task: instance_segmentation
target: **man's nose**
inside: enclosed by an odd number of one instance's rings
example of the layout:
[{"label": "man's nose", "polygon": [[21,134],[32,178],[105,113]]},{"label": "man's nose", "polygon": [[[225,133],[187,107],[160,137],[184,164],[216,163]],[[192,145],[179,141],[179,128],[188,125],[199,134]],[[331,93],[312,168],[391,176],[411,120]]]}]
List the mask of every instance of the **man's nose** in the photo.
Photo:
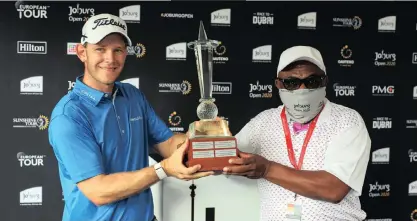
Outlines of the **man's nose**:
[{"label": "man's nose", "polygon": [[306,89],[306,88],[304,84],[305,83],[301,83],[300,87],[298,88],[301,89]]},{"label": "man's nose", "polygon": [[115,54],[112,50],[108,50],[107,52],[106,50],[105,57],[105,61],[109,62],[113,62],[115,59]]}]

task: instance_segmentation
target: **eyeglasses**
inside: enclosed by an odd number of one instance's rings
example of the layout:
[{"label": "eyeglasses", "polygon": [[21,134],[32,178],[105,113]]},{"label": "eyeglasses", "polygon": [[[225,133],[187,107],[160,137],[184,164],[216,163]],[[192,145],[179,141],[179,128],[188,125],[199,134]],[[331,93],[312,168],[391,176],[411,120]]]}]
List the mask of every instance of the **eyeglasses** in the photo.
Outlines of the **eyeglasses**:
[{"label": "eyeglasses", "polygon": [[277,78],[283,85],[285,89],[290,90],[295,90],[299,88],[303,83],[307,89],[314,89],[325,86],[326,82],[326,76],[325,76],[312,75],[304,79],[294,78],[283,79],[281,78]]}]

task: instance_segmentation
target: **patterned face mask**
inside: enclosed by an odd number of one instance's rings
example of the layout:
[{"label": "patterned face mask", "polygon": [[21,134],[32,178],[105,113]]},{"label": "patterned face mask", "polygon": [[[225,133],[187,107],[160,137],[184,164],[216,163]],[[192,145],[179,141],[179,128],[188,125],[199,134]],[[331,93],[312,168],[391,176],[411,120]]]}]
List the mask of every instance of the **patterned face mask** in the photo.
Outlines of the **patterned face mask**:
[{"label": "patterned face mask", "polygon": [[322,109],[325,102],[325,97],[326,93],[325,86],[317,89],[302,89],[294,90],[290,91],[285,89],[279,89],[279,95],[288,113],[290,118],[295,121],[301,123],[306,123],[312,120]]}]

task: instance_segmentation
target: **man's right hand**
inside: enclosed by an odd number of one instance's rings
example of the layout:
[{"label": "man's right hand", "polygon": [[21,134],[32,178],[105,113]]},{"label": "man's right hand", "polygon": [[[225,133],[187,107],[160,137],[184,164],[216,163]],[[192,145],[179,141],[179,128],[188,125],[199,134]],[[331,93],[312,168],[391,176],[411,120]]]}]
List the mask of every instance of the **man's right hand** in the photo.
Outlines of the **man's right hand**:
[{"label": "man's right hand", "polygon": [[182,180],[187,180],[185,181],[196,179],[215,174],[211,171],[205,172],[198,172],[198,171],[201,167],[200,165],[196,165],[192,167],[187,168],[183,163],[184,156],[189,143],[188,136],[186,139],[172,155],[168,158],[162,161],[161,160],[161,165],[165,171],[165,172],[168,176],[172,176]]}]

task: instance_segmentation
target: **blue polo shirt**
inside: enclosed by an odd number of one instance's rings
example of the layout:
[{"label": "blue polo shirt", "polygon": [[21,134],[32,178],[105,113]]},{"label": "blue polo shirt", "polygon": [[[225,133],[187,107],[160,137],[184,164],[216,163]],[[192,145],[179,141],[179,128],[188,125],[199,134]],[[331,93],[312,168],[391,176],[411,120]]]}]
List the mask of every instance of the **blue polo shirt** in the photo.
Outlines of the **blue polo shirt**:
[{"label": "blue polo shirt", "polygon": [[148,221],[152,220],[154,213],[152,194],[150,188],[128,198],[109,204],[101,206],[96,206],[77,188],[76,183],[98,175],[138,170],[149,166],[148,157],[148,149],[155,144],[165,141],[174,134],[156,114],[142,92],[128,83],[115,82],[116,92],[107,94],[86,86],[78,76],[73,90],[60,99],[52,112],[50,124],[48,131],[49,135],[49,140],[58,162],[60,179],[63,191],[65,202],[62,221]]}]

